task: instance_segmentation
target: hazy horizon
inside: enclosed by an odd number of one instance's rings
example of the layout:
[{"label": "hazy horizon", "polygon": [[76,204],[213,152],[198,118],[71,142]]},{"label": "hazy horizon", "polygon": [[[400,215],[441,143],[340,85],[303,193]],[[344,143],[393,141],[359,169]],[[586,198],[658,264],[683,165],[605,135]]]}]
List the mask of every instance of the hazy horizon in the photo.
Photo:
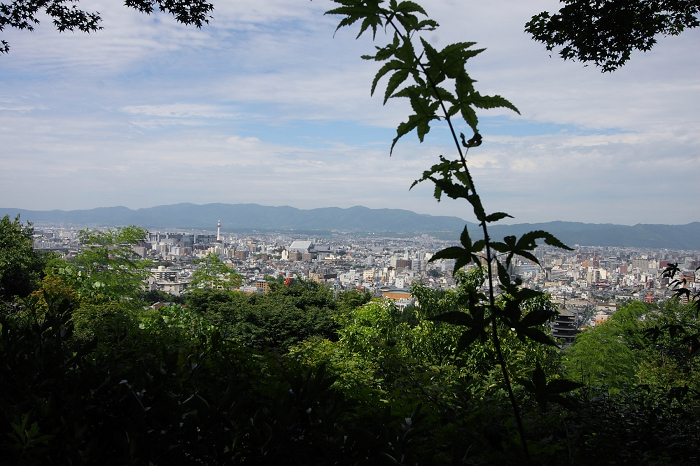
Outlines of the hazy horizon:
[{"label": "hazy horizon", "polygon": [[[125,208],[131,211],[145,210],[178,205],[182,204],[187,205],[202,206],[220,204],[229,206],[234,205],[254,205],[262,207],[283,208],[290,208],[305,211],[321,209],[339,209],[346,210],[354,208],[365,208],[373,210],[395,210],[406,211],[421,215],[429,215],[437,217],[455,217],[467,222],[476,223],[459,215],[425,214],[406,208],[374,208],[358,205],[348,207],[328,206],[305,208],[296,207],[291,205],[266,205],[254,203],[206,203],[200,204],[189,202],[180,202],[182,203],[156,205],[134,208],[121,205],[107,206],[101,206],[83,209],[50,209],[46,210],[26,209],[15,207],[0,206],[0,212],[7,211],[13,209],[37,212],[47,212],[60,211],[64,212],[85,211],[100,209]],[[598,225],[607,225],[630,226],[642,225],[646,224],[651,225],[686,225],[698,222],[697,220],[693,220],[682,223],[646,223],[640,222],[632,224],[609,222],[586,222],[579,220],[569,220],[553,219],[534,222],[519,222],[514,219],[504,219],[497,224],[502,225],[534,224],[560,222],[583,223]],[[217,228],[213,225],[212,229]]]}]

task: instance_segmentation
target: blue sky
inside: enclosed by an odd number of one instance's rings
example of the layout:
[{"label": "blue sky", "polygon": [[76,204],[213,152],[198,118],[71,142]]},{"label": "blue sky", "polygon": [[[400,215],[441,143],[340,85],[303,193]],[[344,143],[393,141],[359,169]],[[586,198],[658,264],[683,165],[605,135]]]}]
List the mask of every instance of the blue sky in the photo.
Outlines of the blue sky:
[{"label": "blue sky", "polygon": [[[337,18],[322,15],[332,4],[326,0],[215,1],[214,20],[202,29],[180,26],[165,14],[142,15],[113,1],[81,1],[82,8],[100,11],[105,29],[94,34],[56,32],[47,18],[34,32],[5,30],[0,35],[11,44],[10,54],[0,58],[0,206],[39,210],[89,208],[120,205],[135,208],[182,202],[255,203],[303,208],[367,206],[373,208],[400,208],[437,215],[455,215],[473,221],[467,205],[451,200],[436,203],[427,184],[408,191],[410,184],[441,155],[453,154],[447,129],[436,124],[421,145],[414,134],[404,137],[389,158],[389,148],[397,125],[407,116],[408,104],[398,101],[382,106],[381,97],[370,98],[370,84],[378,65],[359,58],[374,49],[369,36],[355,41],[356,29],[343,29],[333,36]],[[662,38],[651,52],[634,54],[627,66],[611,74],[553,57],[522,31],[531,15],[558,7],[556,1],[498,1],[433,0],[422,3],[441,28],[424,36],[438,48],[455,41],[475,41],[488,50],[472,60],[469,71],[482,93],[503,95],[520,109],[521,115],[502,109],[479,114],[485,143],[468,154],[474,177],[488,210],[509,212],[517,223],[564,220],[598,223],[686,223],[700,220],[698,175],[700,171],[700,30],[691,30],[678,37]]]}]

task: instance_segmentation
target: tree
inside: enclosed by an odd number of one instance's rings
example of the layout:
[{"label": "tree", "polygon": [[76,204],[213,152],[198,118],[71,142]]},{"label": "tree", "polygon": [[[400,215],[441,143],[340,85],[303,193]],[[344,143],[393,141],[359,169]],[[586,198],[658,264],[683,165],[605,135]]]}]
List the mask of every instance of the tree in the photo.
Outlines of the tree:
[{"label": "tree", "polygon": [[292,346],[312,337],[337,339],[336,332],[339,326],[334,317],[336,313],[336,302],[331,291],[327,285],[303,280],[295,280],[288,286],[271,282],[269,293],[247,295],[240,292],[217,289],[199,289],[187,294],[186,306],[188,310],[206,319],[224,335],[228,338],[238,342],[246,347],[260,350],[268,349],[284,353]]},{"label": "tree", "polygon": [[613,71],[625,64],[633,50],[649,51],[656,42],[656,35],[677,35],[687,28],[694,28],[700,25],[698,14],[700,10],[700,0],[561,0],[564,5],[557,14],[552,15],[546,11],[534,16],[526,25],[525,31],[531,34],[535,40],[544,43],[549,52],[560,46],[560,56],[565,59],[578,60],[584,63],[592,62],[604,72]]},{"label": "tree", "polygon": [[684,390],[693,390],[696,396],[700,394],[700,318],[697,307],[697,301],[683,305],[677,298],[672,298],[664,303],[658,311],[649,314],[645,322],[645,335],[648,343],[643,350],[644,360],[640,370],[640,379],[643,383],[666,390],[671,390],[675,387],[685,387]]},{"label": "tree", "polygon": [[194,288],[205,289],[216,289],[229,290],[237,288],[240,285],[242,277],[231,268],[222,262],[218,254],[210,253],[205,258],[196,260],[197,268],[193,274],[193,279],[190,285]]},{"label": "tree", "polygon": [[72,286],[82,299],[94,302],[115,301],[133,301],[139,297],[144,287],[143,281],[151,274],[148,268],[150,261],[143,260],[133,251],[132,246],[143,241],[147,235],[146,229],[130,226],[112,230],[100,231],[81,230],[78,236],[84,248],[75,256],[66,260],[58,260],[49,264],[48,271],[49,275],[60,278]]},{"label": "tree", "polygon": [[[79,9],[76,4],[80,0],[14,0],[11,4],[0,3],[0,32],[9,26],[17,29],[33,31],[35,25],[39,25],[38,13],[42,11],[52,18],[54,24],[59,32],[70,31],[95,32],[101,29],[100,23],[102,19],[99,12],[89,12]],[[187,25],[193,24],[198,28],[207,23],[212,16],[208,15],[213,11],[213,5],[205,0],[125,0],[125,6],[147,14],[152,13],[155,9],[172,14],[178,22]],[[9,44],[4,40],[0,40],[0,54],[9,52]]]},{"label": "tree", "polygon": [[10,300],[16,296],[24,297],[33,291],[43,274],[43,270],[50,256],[41,254],[33,249],[33,228],[29,222],[25,225],[20,224],[19,215],[12,222],[7,214],[0,221],[0,300]]},{"label": "tree", "polygon": [[580,379],[591,385],[606,387],[616,392],[638,381],[638,366],[641,360],[641,355],[639,350],[643,325],[641,319],[648,311],[643,303],[635,301],[623,307],[611,316],[609,320],[591,329],[577,335],[574,345],[566,350],[564,359],[568,374],[571,378]]}]

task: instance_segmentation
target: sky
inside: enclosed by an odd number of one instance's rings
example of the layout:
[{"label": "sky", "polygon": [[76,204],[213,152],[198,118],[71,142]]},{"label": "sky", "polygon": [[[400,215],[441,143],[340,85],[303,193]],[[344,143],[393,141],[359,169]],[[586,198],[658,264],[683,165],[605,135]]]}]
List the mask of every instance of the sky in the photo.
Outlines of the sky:
[{"label": "sky", "polygon": [[[0,37],[10,43],[10,54],[0,56],[0,206],[36,210],[68,210],[115,206],[138,208],[179,203],[251,203],[302,208],[366,206],[372,208],[398,208],[431,215],[454,215],[473,222],[470,206],[463,201],[433,199],[431,185],[422,184],[409,191],[410,184],[442,156],[455,157],[449,133],[443,123],[435,123],[421,145],[414,132],[401,139],[390,158],[389,149],[398,124],[406,120],[411,107],[399,98],[382,105],[384,80],[373,98],[369,87],[380,64],[359,58],[391,40],[381,32],[355,40],[357,27],[335,30],[339,18],[322,14],[334,5],[328,0],[214,0],[213,20],[201,29],[177,24],[168,14],[144,15],[111,0],[82,0],[81,8],[102,13],[104,30],[89,34],[57,32],[47,17],[33,32],[5,29]],[[438,49],[454,42],[473,41],[487,50],[469,61],[467,69],[481,94],[500,94],[520,109],[520,115],[504,108],[478,112],[484,144],[468,153],[468,161],[486,211],[505,211],[514,217],[509,223],[532,223],[558,220],[631,225],[641,223],[684,224],[700,220],[700,28],[672,37],[661,37],[651,52],[634,52],[628,64],[612,74],[558,58],[524,33],[524,25],[534,13],[559,9],[557,0],[516,1],[433,0],[420,2],[441,27],[422,36]]]}]

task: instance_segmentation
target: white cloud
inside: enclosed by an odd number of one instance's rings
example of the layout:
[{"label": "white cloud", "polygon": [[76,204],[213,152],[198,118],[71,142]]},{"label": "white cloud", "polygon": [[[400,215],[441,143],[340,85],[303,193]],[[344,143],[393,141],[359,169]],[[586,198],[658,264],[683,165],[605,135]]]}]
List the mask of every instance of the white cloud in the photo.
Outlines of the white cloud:
[{"label": "white cloud", "polygon": [[[35,33],[7,30],[2,35],[13,46],[9,55],[0,58],[0,205],[39,209],[65,209],[117,205],[137,207],[175,202],[245,202],[302,207],[340,206],[397,207],[428,213],[470,216],[466,207],[449,200],[436,204],[429,185],[407,188],[441,154],[452,154],[449,134],[438,122],[420,146],[413,133],[403,138],[389,159],[388,150],[394,129],[410,109],[404,101],[381,105],[382,86],[373,99],[369,94],[371,80],[379,65],[358,58],[374,49],[368,37],[355,41],[356,28],[334,32],[337,19],[321,15],[331,2],[276,0],[215,2],[214,22],[199,30],[178,25],[166,15],[143,16],[116,3],[92,2],[103,15],[105,29],[95,34],[58,34],[46,19]],[[699,218],[677,201],[681,191],[696,199],[700,141],[700,57],[693,53],[700,31],[690,30],[678,37],[661,39],[652,52],[635,54],[629,64],[612,75],[553,57],[521,31],[531,15],[559,4],[553,0],[530,2],[434,0],[425,5],[442,26],[425,37],[439,47],[455,41],[474,40],[487,51],[472,60],[470,71],[482,92],[506,96],[522,111],[522,117],[506,110],[483,112],[485,143],[468,157],[488,209],[509,211],[518,221],[571,220],[626,223],[685,223]],[[486,115],[504,115],[491,121]]]}]

